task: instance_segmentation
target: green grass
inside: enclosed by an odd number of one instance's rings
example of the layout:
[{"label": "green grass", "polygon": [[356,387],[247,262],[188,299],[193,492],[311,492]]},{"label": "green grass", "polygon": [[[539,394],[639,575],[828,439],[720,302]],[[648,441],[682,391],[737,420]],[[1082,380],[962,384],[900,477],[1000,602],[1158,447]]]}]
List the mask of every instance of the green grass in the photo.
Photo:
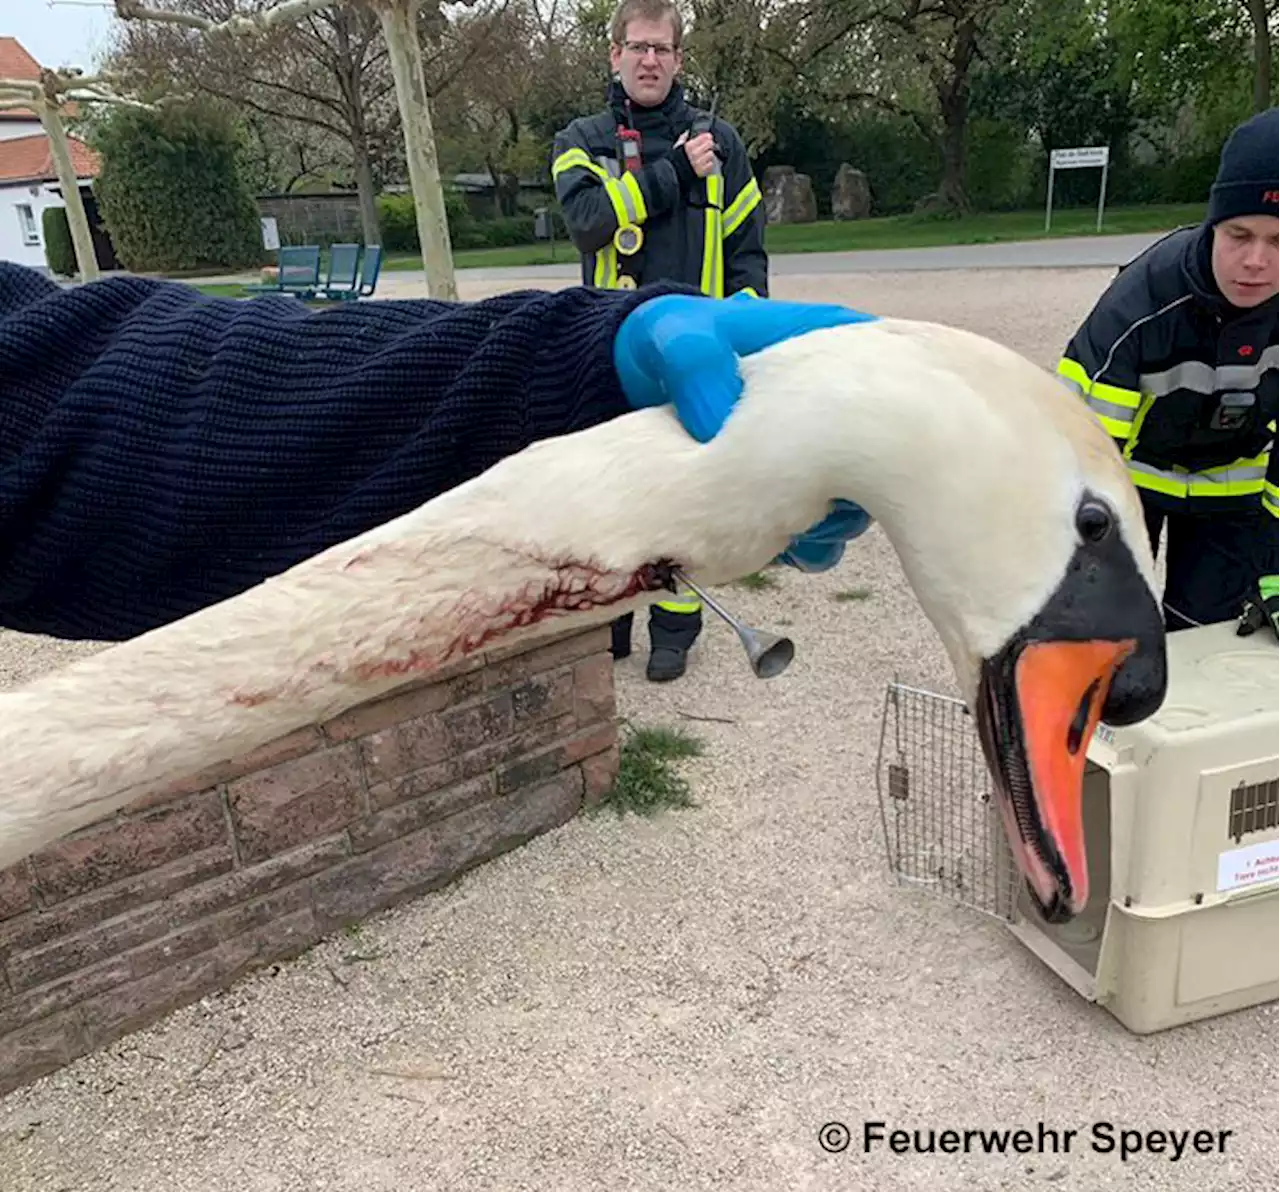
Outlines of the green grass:
[{"label": "green grass", "polygon": [[871,589],[861,587],[840,591],[833,593],[832,599],[838,602],[857,602],[864,601],[870,598],[872,594]]},{"label": "green grass", "polygon": [[199,283],[193,287],[206,294],[221,297],[233,297],[237,298],[246,296],[243,285],[231,283]]},{"label": "green grass", "polygon": [[733,581],[733,585],[750,590],[761,590],[778,587],[778,579],[767,571],[760,571],[745,575]]},{"label": "green grass", "polygon": [[688,783],[675,767],[676,761],[702,756],[704,750],[701,741],[681,730],[662,727],[630,729],[621,747],[619,770],[613,786],[592,812],[598,813],[608,808],[620,816],[630,813],[650,818],[662,808],[696,808]]}]

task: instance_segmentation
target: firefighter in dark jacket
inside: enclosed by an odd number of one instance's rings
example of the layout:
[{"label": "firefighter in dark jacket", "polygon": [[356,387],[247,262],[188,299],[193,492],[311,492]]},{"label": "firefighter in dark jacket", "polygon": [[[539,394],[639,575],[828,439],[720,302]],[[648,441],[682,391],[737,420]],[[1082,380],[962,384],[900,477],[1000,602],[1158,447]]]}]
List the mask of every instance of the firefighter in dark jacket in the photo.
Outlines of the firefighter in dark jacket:
[{"label": "firefighter in dark jacket", "polygon": [[1204,223],[1172,232],[1122,269],[1068,345],[1056,372],[1089,403],[1121,449],[1141,497],[1153,550],[1166,530],[1165,617],[1170,631],[1240,618],[1241,633],[1267,625],[1275,633],[1277,610],[1277,334],[1278,192],[1277,110],[1273,108],[1239,125],[1224,144]]},{"label": "firefighter in dark jacket", "polygon": [[[761,194],[739,134],[728,122],[689,105],[676,78],[681,66],[682,18],[670,0],[623,0],[611,23],[611,63],[614,74],[605,111],[573,121],[555,137],[551,170],[570,237],[582,255],[583,283],[595,287],[631,289],[659,281],[687,283],[711,297],[768,296],[768,264],[764,246],[765,217]],[[646,674],[654,682],[679,678],[685,671],[687,655],[702,629],[702,604],[693,592],[681,591],[672,600],[651,605],[649,627],[651,649]],[[631,653],[632,616],[614,622],[613,653],[618,659]]]}]

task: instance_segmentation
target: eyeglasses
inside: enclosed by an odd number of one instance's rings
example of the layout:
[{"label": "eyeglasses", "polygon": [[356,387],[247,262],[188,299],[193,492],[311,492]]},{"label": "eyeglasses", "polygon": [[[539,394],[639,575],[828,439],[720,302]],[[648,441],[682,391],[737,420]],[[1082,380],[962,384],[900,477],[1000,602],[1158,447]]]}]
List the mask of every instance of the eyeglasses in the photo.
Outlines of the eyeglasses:
[{"label": "eyeglasses", "polygon": [[659,43],[640,41],[632,41],[628,40],[623,43],[624,50],[636,56],[643,57],[651,50],[660,59],[672,57],[676,47],[669,43]]}]

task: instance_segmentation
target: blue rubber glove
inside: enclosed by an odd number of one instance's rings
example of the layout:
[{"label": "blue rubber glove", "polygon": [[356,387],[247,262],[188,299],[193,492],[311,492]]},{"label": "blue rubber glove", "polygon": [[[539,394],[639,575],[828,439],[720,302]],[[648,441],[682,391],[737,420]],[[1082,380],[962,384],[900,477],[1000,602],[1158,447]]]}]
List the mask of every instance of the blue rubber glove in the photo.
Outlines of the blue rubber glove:
[{"label": "blue rubber glove", "polygon": [[870,515],[858,505],[842,497],[832,500],[831,512],[822,520],[803,534],[792,538],[787,549],[774,560],[806,572],[818,572],[827,570],[840,562],[847,543],[862,534],[871,524]]},{"label": "blue rubber glove", "polygon": [[[699,443],[711,440],[723,426],[743,390],[737,359],[798,335],[822,328],[875,321],[879,317],[832,304],[791,303],[740,295],[727,300],[673,294],[659,296],[638,306],[623,320],[614,342],[614,363],[626,397],[634,409],[672,403],[683,426]],[[840,561],[847,542],[865,531],[871,522],[868,514],[853,502],[835,498],[828,516],[792,541],[776,561],[810,572],[826,570]]]}]

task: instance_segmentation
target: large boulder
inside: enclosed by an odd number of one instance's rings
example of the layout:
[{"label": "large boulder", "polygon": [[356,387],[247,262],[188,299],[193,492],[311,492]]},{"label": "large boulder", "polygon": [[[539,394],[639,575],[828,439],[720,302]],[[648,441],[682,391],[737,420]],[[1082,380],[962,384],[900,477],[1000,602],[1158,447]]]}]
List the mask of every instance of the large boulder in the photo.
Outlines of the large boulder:
[{"label": "large boulder", "polygon": [[793,166],[773,166],[765,170],[764,198],[768,223],[801,223],[814,222],[817,217],[817,208],[810,177],[796,172]]},{"label": "large boulder", "polygon": [[831,197],[832,217],[837,220],[854,220],[868,218],[871,214],[871,193],[868,181],[864,172],[853,167],[848,163],[842,163],[835,176]]}]

